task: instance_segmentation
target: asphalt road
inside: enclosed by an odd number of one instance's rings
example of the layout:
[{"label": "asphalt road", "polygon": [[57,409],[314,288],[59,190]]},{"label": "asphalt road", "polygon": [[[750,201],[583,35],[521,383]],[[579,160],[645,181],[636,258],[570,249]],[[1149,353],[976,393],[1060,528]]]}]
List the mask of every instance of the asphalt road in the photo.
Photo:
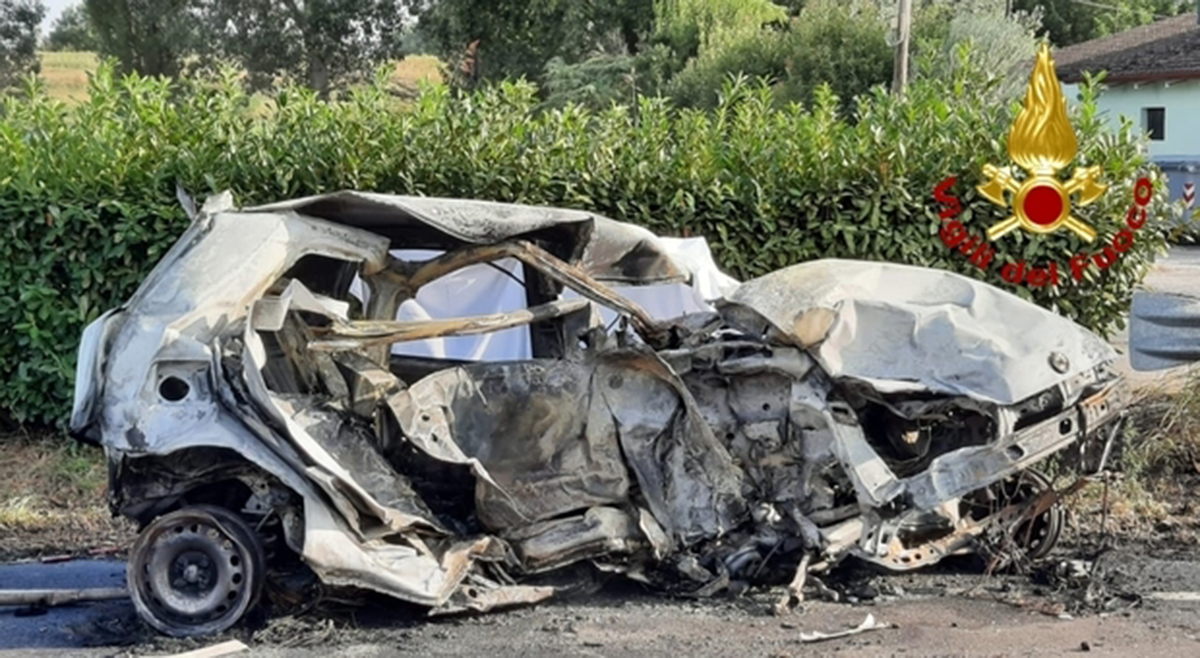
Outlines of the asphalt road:
[{"label": "asphalt road", "polygon": [[1154,268],[1143,284],[1146,289],[1162,292],[1172,292],[1200,296],[1200,245],[1174,246],[1166,257],[1156,262]]},{"label": "asphalt road", "polygon": [[[33,650],[77,648],[82,644],[79,630],[106,616],[119,617],[133,612],[132,604],[126,599],[52,608],[43,614],[25,616],[29,611],[11,607],[0,607],[0,656],[7,650],[16,649]],[[125,565],[123,561],[103,560],[77,560],[56,564],[24,563],[0,565],[0,589],[56,589],[118,587],[125,586]]]}]

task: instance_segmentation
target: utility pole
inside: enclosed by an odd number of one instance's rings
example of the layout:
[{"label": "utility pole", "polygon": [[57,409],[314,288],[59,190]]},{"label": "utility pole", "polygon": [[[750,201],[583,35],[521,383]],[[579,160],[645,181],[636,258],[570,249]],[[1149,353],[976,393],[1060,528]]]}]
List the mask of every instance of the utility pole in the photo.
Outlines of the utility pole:
[{"label": "utility pole", "polygon": [[912,0],[899,0],[898,31],[895,49],[893,79],[892,84],[892,93],[903,96],[908,77],[908,66],[912,11]]}]

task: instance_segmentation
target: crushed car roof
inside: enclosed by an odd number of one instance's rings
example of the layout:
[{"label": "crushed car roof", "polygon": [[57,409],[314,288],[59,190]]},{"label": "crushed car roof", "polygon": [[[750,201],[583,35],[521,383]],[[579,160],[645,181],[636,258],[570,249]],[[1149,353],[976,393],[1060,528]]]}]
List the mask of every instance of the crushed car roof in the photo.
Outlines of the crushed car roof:
[{"label": "crushed car roof", "polygon": [[241,209],[242,213],[295,213],[373,232],[407,248],[448,249],[470,244],[491,244],[519,236],[538,235],[566,249],[555,254],[565,260],[578,262],[594,279],[616,283],[660,283],[691,280],[692,274],[687,265],[672,258],[656,236],[647,229],[579,210],[473,200],[419,197],[348,191],[331,193]]}]

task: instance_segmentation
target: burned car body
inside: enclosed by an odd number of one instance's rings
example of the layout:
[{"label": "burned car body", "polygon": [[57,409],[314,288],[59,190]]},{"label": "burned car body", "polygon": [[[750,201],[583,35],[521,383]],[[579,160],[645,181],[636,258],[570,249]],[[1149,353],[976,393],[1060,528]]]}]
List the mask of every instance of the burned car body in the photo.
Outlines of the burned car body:
[{"label": "burned car body", "polygon": [[[257,603],[267,572],[296,557],[326,585],[365,588],[443,612],[539,601],[554,593],[538,576],[581,563],[671,589],[706,594],[783,569],[801,579],[850,555],[892,570],[914,569],[977,546],[980,538],[998,530],[1036,556],[1054,545],[1062,511],[1043,502],[1047,483],[1027,469],[1054,453],[1109,434],[1127,399],[1123,381],[1106,368],[1115,355],[1098,337],[1058,316],[976,281],[946,272],[891,264],[828,260],[796,265],[734,287],[709,309],[666,319],[655,317],[617,290],[689,281],[697,272],[644,229],[577,211],[491,203],[344,192],[238,211],[212,200],[128,302],[89,325],[81,341],[72,434],[107,450],[112,508],[144,527],[130,555],[129,586],[140,615],[162,632],[184,635],[222,631]],[[399,308],[425,286],[464,268],[504,260],[518,264],[524,307],[469,317],[396,320]],[[396,354],[391,346],[436,337],[482,335],[516,328],[529,332],[530,359],[472,361]],[[418,261],[397,258],[396,249],[432,249],[441,255]]]}]

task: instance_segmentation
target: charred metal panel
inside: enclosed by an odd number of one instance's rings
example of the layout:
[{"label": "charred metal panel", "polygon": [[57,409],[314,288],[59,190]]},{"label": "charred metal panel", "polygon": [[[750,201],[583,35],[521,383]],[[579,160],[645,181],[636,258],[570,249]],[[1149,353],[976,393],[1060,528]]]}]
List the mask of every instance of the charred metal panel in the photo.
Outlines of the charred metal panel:
[{"label": "charred metal panel", "polygon": [[615,420],[625,458],[637,476],[641,491],[651,512],[673,538],[685,545],[724,534],[742,521],[746,512],[746,503],[742,494],[743,475],[699,412],[692,394],[655,354],[629,349],[604,353],[595,376],[603,398]]},{"label": "charred metal panel", "polygon": [[1013,404],[1115,359],[1115,351],[1096,335],[1065,318],[985,283],[951,272],[890,263],[828,260],[793,265],[741,285],[722,307],[731,322],[748,322],[747,317],[755,314],[768,321],[780,338],[810,351],[831,377],[859,380],[884,393],[924,392],[964,396],[998,404]]},{"label": "charred metal panel", "polygon": [[504,537],[512,544],[527,573],[542,572],[580,560],[614,555],[627,555],[647,542],[634,519],[620,510],[609,507],[593,507],[581,515],[547,521],[525,527]]},{"label": "charred metal panel", "polygon": [[495,483],[481,482],[477,493],[477,512],[484,524],[493,529],[513,528],[589,507],[624,502],[630,484],[610,412],[594,392],[594,371],[585,363],[541,360],[517,363],[479,364],[461,368],[473,386],[457,388],[457,395],[446,401],[452,419],[450,437],[466,456],[480,461]]}]

